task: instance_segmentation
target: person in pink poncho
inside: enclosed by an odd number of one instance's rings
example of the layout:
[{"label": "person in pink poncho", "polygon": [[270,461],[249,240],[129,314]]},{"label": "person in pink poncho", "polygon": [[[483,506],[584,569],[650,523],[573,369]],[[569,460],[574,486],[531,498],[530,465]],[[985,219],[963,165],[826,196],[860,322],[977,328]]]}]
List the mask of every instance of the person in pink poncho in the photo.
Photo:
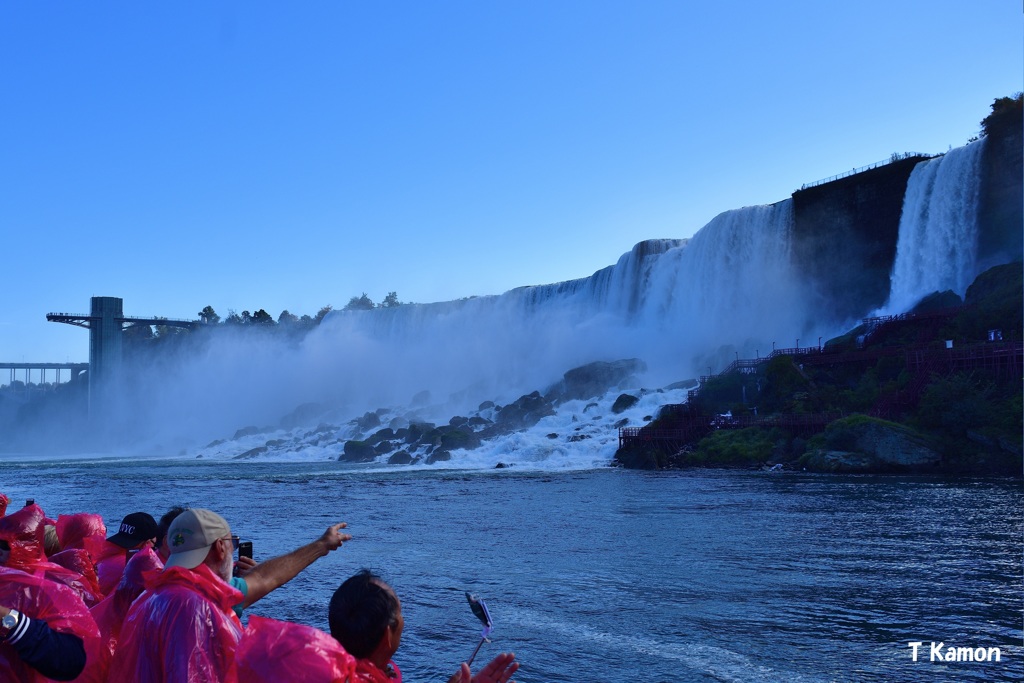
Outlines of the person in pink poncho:
[{"label": "person in pink poncho", "polygon": [[45,524],[48,520],[40,507],[33,503],[15,512],[0,518],[0,542],[8,551],[2,563],[4,566],[44,577],[53,581],[65,584],[77,592],[86,604],[91,606],[97,603],[100,598],[83,575],[48,560],[44,551]]},{"label": "person in pink poncho", "polygon": [[133,604],[123,624],[110,671],[110,680],[140,683],[209,683],[232,682],[237,679],[233,669],[234,652],[243,628],[231,607],[242,600],[241,593],[229,585],[233,564],[233,550],[230,527],[224,518],[209,510],[191,508],[174,520],[168,532],[171,553],[163,571],[151,571],[144,575],[147,592]]},{"label": "person in pink poncho", "polygon": [[[7,683],[40,683],[51,680],[69,681],[81,672],[86,662],[86,653],[98,640],[98,633],[95,623],[78,594],[67,586],[50,580],[41,575],[30,574],[21,570],[0,566],[0,681]],[[7,552],[0,549],[0,565]]]},{"label": "person in pink poncho", "polygon": [[99,630],[100,636],[94,647],[88,649],[86,667],[82,674],[75,679],[75,683],[103,683],[107,682],[114,652],[116,651],[123,623],[132,604],[145,589],[145,574],[163,569],[163,563],[152,548],[143,548],[128,561],[120,583],[114,591],[89,611]]}]

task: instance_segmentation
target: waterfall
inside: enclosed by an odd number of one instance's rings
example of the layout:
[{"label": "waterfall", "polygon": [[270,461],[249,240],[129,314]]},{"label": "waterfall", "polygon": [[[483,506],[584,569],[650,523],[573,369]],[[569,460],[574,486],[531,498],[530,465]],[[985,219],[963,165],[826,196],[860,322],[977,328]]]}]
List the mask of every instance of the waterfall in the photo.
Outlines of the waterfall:
[{"label": "waterfall", "polygon": [[[694,236],[686,248],[667,253],[655,266],[645,312],[647,325],[651,330],[661,328],[677,352],[694,358],[694,366],[705,366],[709,360],[713,367],[732,360],[735,352],[750,356],[770,350],[772,341],[778,342],[780,347],[792,346],[796,337],[810,333],[816,316],[809,306],[792,263],[793,200],[786,200],[776,204],[750,207],[720,214]],[[726,355],[718,353],[724,344]]]},{"label": "waterfall", "polygon": [[808,310],[791,262],[792,200],[773,205],[749,207],[720,214],[690,240],[652,240],[640,243],[613,265],[589,277],[555,284],[518,288],[501,295],[434,304],[410,305],[372,311],[331,313],[318,333],[318,344],[337,344],[339,349],[358,349],[362,357],[345,370],[347,378],[357,377],[361,392],[398,393],[389,400],[405,399],[426,387],[439,397],[465,395],[468,402],[501,397],[507,399],[551,384],[570,368],[594,361],[637,357],[647,362],[653,386],[700,374],[709,363],[717,369],[741,353],[746,357],[770,352],[774,339],[785,347],[814,325],[815,312]]},{"label": "waterfall", "polygon": [[984,139],[952,150],[944,156],[919,163],[910,174],[900,221],[896,258],[892,270],[890,300],[883,309],[886,313],[899,313],[909,310],[923,297],[937,291],[952,290],[962,296],[977,274],[976,258],[977,246],[977,213],[980,188],[980,167],[984,143]]},{"label": "waterfall", "polygon": [[[151,381],[141,369],[136,375],[139,391],[159,384],[160,391],[147,396],[148,408],[126,394],[125,412],[139,431],[167,441],[185,432],[197,439],[222,437],[241,426],[271,426],[300,405],[315,404],[323,420],[338,425],[381,407],[396,415],[413,406],[425,419],[446,421],[454,415],[468,415],[487,400],[506,405],[524,394],[553,386],[569,370],[592,362],[639,358],[648,367],[640,385],[651,390],[720,370],[737,358],[766,357],[774,348],[809,347],[851,328],[851,321],[835,319],[835,302],[812,290],[795,265],[793,200],[723,212],[689,238],[642,241],[615,263],[588,277],[551,284],[517,288],[500,295],[362,311],[335,311],[301,339],[229,328],[207,336],[199,351],[184,355],[173,371],[154,369]],[[917,165],[908,182],[892,279],[891,306],[903,309],[934,290],[953,289],[962,294],[974,276],[980,142]],[[536,459],[566,444],[549,439],[549,432],[572,432],[599,416],[580,414],[579,423],[526,435]],[[611,458],[615,432],[610,423],[601,423],[603,446],[586,457]],[[660,393],[646,395],[633,424],[656,411]],[[493,465],[497,452],[476,456]],[[503,441],[490,449],[512,448]],[[178,363],[168,355],[165,365]]]}]

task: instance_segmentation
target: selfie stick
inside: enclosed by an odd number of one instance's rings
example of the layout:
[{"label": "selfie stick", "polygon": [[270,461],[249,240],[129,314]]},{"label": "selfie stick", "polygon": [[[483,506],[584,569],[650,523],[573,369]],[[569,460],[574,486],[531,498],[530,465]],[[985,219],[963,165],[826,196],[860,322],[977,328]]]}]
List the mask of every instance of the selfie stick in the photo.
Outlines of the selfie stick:
[{"label": "selfie stick", "polygon": [[486,626],[483,630],[481,639],[468,660],[466,665],[471,665],[480,648],[484,642],[491,642],[488,640],[488,636],[491,630],[491,626]]}]

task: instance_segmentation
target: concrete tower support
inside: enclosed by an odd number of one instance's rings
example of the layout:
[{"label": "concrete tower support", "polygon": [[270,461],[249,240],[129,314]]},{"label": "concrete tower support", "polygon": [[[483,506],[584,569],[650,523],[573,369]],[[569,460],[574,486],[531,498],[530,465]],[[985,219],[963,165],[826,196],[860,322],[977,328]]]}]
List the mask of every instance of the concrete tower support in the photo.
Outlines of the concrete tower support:
[{"label": "concrete tower support", "polygon": [[201,324],[196,321],[155,318],[125,317],[123,311],[123,299],[115,297],[91,297],[91,313],[87,315],[60,313],[47,313],[47,320],[80,326],[90,329],[90,343],[88,373],[90,414],[96,419],[102,421],[107,407],[117,394],[122,368],[123,329],[127,326],[142,325],[161,325],[192,329]]},{"label": "concrete tower support", "polygon": [[123,299],[115,297],[91,297],[89,369],[90,380],[89,393],[90,406],[94,409],[107,402],[120,374],[122,354],[122,337]]}]

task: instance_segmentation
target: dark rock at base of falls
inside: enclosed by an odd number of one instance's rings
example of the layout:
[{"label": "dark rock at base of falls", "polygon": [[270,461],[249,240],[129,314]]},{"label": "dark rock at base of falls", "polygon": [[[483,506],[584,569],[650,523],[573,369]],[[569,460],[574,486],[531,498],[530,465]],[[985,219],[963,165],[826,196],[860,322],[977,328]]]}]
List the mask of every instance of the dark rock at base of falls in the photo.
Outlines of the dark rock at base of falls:
[{"label": "dark rock at base of falls", "polygon": [[414,462],[414,458],[405,450],[400,450],[392,455],[388,460],[388,464],[401,465],[406,465]]},{"label": "dark rock at base of falls", "polygon": [[345,442],[343,453],[338,458],[339,461],[352,462],[369,462],[374,460],[378,454],[375,451],[374,446],[364,441],[358,441],[353,440]]},{"label": "dark rock at base of falls", "polygon": [[539,392],[534,391],[501,408],[496,417],[495,424],[499,431],[507,432],[532,427],[542,418],[555,414],[552,400],[542,396]]},{"label": "dark rock at base of falls", "polygon": [[629,394],[621,394],[617,398],[612,407],[612,413],[619,414],[631,408],[639,402],[639,398]]},{"label": "dark rock at base of falls", "polygon": [[425,461],[426,464],[433,464],[437,462],[445,462],[451,460],[451,454],[445,450],[437,450],[430,454]]},{"label": "dark rock at base of falls", "polygon": [[250,459],[262,454],[268,452],[268,448],[265,445],[260,447],[254,448],[233,457],[234,460],[239,460]]},{"label": "dark rock at base of falls", "polygon": [[560,402],[577,399],[583,399],[600,396],[610,389],[624,386],[626,382],[639,373],[646,371],[647,365],[640,359],[624,359],[611,362],[599,361],[575,368],[565,373],[562,380],[548,390],[545,396],[551,400]]}]

